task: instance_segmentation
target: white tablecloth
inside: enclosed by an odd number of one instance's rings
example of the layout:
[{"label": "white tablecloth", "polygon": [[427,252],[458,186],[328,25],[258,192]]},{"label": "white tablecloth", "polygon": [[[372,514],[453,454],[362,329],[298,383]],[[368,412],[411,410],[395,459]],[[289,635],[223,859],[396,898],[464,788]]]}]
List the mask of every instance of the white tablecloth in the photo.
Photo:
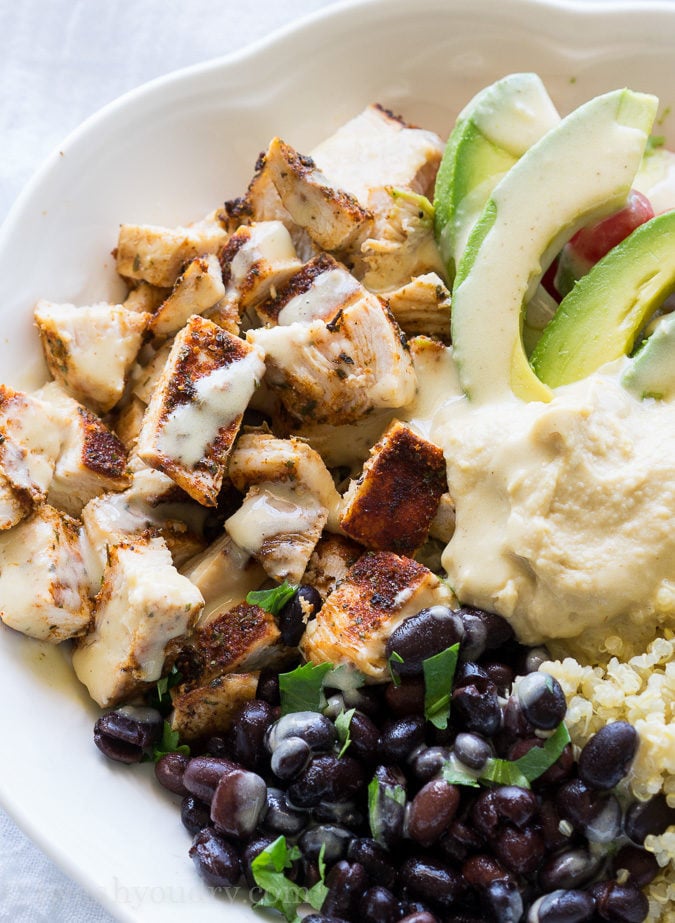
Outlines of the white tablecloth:
[{"label": "white tablecloth", "polygon": [[[127,90],[168,71],[230,52],[301,16],[329,5],[334,0],[256,0],[255,4],[234,0],[20,0],[0,0],[0,221],[4,218],[21,188],[48,153],[88,115]],[[0,809],[0,920],[15,923],[107,923],[113,918],[47,859]],[[12,746],[4,740],[0,746]]]}]

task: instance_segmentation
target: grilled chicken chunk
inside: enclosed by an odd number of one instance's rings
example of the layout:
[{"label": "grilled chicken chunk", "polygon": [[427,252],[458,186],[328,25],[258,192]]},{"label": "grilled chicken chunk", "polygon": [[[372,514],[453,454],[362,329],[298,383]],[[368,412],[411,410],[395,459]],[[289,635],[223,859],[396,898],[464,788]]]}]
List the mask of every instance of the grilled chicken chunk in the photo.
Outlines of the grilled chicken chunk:
[{"label": "grilled chicken chunk", "polygon": [[303,156],[279,138],[274,138],[270,144],[266,157],[272,180],[284,206],[298,226],[306,230],[310,237],[321,249],[331,251],[343,250],[366,237],[372,223],[372,214],[361,206],[355,196],[337,187],[318,169],[311,157]]},{"label": "grilled chicken chunk", "polygon": [[442,279],[434,272],[415,277],[412,281],[393,291],[387,292],[386,301],[391,312],[399,325],[408,336],[425,335],[438,338],[446,343],[450,343],[450,320],[451,312],[450,293]]},{"label": "grilled chicken chunk", "polygon": [[319,318],[308,323],[297,321],[274,327],[249,331],[247,338],[266,352],[267,383],[276,390],[281,401],[292,416],[303,422],[340,424],[354,422],[376,408],[400,408],[411,402],[415,395],[416,381],[412,363],[398,327],[376,297],[364,291],[362,296],[342,310],[328,324]]},{"label": "grilled chicken chunk", "polygon": [[146,408],[146,404],[138,398],[132,394],[126,403],[114,414],[114,432],[123,444],[129,455],[134,451],[141,428]]},{"label": "grilled chicken chunk", "polygon": [[87,568],[94,591],[98,590],[110,547],[146,534],[161,535],[171,552],[174,566],[178,568],[203,550],[205,543],[201,536],[206,511],[195,503],[170,479],[160,472],[144,466],[133,473],[131,487],[120,493],[108,493],[93,499],[84,507],[81,514],[87,543]]},{"label": "grilled chicken chunk", "polygon": [[306,659],[316,663],[329,662],[354,666],[374,682],[383,682],[388,674],[384,648],[388,637],[404,619],[426,607],[452,602],[452,593],[431,571],[411,559],[386,552],[364,554],[328,598],[314,620],[308,623],[300,648]]},{"label": "grilled chicken chunk", "polygon": [[147,406],[156,391],[174,342],[170,339],[154,351],[150,345],[144,352],[143,361],[136,364],[132,370],[131,379],[131,393]]},{"label": "grilled chicken chunk", "polygon": [[393,421],[379,442],[372,448],[370,459],[366,462],[361,477],[353,482],[344,497],[340,525],[347,535],[372,550],[391,551],[410,556],[425,542],[431,522],[437,511],[441,495],[447,490],[446,467],[442,450],[413,432],[409,427],[398,421]]},{"label": "grilled chicken chunk", "polygon": [[94,603],[94,626],[92,631],[79,641],[73,653],[73,665],[76,675],[87,688],[92,698],[103,708],[128,699],[162,676],[166,660],[172,658],[180,639],[184,638],[196,620],[203,602],[199,590],[173,568],[170,553],[164,541],[157,537],[144,537],[110,547],[102,585]]},{"label": "grilled chicken chunk", "polygon": [[218,253],[227,242],[228,234],[216,217],[212,216],[189,227],[170,228],[151,225],[137,225],[125,224],[121,226],[116,254],[118,274],[128,279],[144,281],[159,287],[172,288],[185,263],[197,257]]},{"label": "grilled chicken chunk", "polygon": [[47,364],[54,379],[74,398],[99,413],[105,413],[118,402],[123,393],[127,376],[138,354],[150,315],[127,310],[121,305],[101,303],[86,307],[77,307],[71,304],[56,304],[42,300],[36,304],[34,314]]},{"label": "grilled chicken chunk", "polygon": [[177,332],[193,314],[204,314],[221,300],[225,293],[219,259],[214,253],[204,257],[198,257],[190,261],[175,283],[172,291],[158,308],[150,320],[149,329],[156,338],[164,338]]},{"label": "grilled chicken chunk", "polygon": [[270,295],[285,285],[288,279],[300,270],[302,265],[298,259],[290,236],[284,224],[279,221],[266,221],[239,228],[232,236],[220,255],[220,262],[225,289],[225,295],[222,302],[211,316],[218,323],[221,316],[238,318],[250,308],[255,308]]},{"label": "grilled chicken chunk", "polygon": [[65,393],[55,381],[40,388],[34,395],[46,406],[51,416],[56,420],[61,432],[61,445],[48,495],[48,502],[74,516],[79,516],[83,506],[93,498],[107,491],[122,491],[130,485],[130,477],[126,470],[127,458],[123,444],[102,422],[98,417]]},{"label": "grilled chicken chunk", "polygon": [[0,385],[0,470],[4,478],[14,489],[20,491],[34,502],[44,499],[52,479],[61,444],[61,435],[57,421],[46,406],[34,396]]},{"label": "grilled chicken chunk", "polygon": [[287,284],[273,297],[257,306],[257,312],[261,318],[269,324],[288,325],[297,322],[307,323],[319,319],[329,322],[339,313],[364,296],[364,289],[345,267],[327,254],[322,253],[308,262],[288,280]]},{"label": "grilled chicken chunk", "polygon": [[448,492],[444,492],[441,497],[436,514],[429,527],[429,536],[445,545],[451,540],[455,530],[455,508],[453,500]]},{"label": "grilled chicken chunk", "polygon": [[181,740],[191,741],[216,735],[221,735],[229,730],[234,718],[243,705],[256,697],[259,675],[258,671],[247,673],[231,673],[217,677],[207,684],[202,686],[179,685],[171,691],[173,710],[171,717],[172,730],[179,733]]},{"label": "grilled chicken chunk", "polygon": [[29,514],[33,505],[31,500],[25,491],[16,488],[0,468],[0,531],[11,529]]},{"label": "grilled chicken chunk", "polygon": [[149,404],[137,445],[138,455],[148,464],[166,473],[194,499],[206,506],[215,506],[224,475],[226,461],[250,398],[264,374],[263,355],[259,349],[228,333],[210,321],[194,315],[175,339],[165,366]]},{"label": "grilled chicken chunk", "polygon": [[336,589],[345,578],[349,570],[356,562],[363,553],[363,548],[352,540],[342,536],[325,532],[315,547],[302,579],[302,583],[313,586],[320,594],[324,600]]},{"label": "grilled chicken chunk", "polygon": [[171,288],[160,288],[144,281],[140,281],[134,287],[130,289],[123,303],[123,307],[130,311],[141,313],[154,314],[159,307],[171,293]]},{"label": "grilled chicken chunk", "polygon": [[201,592],[204,599],[204,608],[200,617],[200,625],[205,624],[216,610],[218,615],[222,615],[235,606],[244,602],[248,593],[259,588],[266,579],[265,571],[249,553],[238,546],[228,534],[225,533],[202,552],[185,563],[181,570]]},{"label": "grilled chicken chunk", "polygon": [[9,531],[0,533],[0,618],[6,625],[31,637],[55,643],[81,634],[87,630],[91,617],[87,580],[81,550],[78,524],[68,516],[46,504],[42,504],[24,521]]}]

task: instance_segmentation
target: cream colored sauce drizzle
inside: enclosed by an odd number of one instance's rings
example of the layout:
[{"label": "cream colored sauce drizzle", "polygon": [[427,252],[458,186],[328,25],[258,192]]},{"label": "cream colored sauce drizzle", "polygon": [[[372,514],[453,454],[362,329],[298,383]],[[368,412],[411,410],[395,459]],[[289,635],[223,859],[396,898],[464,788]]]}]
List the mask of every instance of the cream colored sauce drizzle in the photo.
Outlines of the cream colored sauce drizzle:
[{"label": "cream colored sauce drizzle", "polygon": [[162,423],[158,438],[158,451],[189,467],[195,465],[204,455],[221,428],[229,426],[246,408],[265,371],[264,363],[258,351],[252,351],[244,357],[214,371],[196,381],[194,398],[188,403],[176,406]]},{"label": "cream colored sauce drizzle", "polygon": [[278,315],[278,323],[285,326],[297,322],[307,323],[317,319],[327,318],[333,315],[360,290],[360,285],[351,274],[342,269],[331,269],[316,277],[307,291],[290,299]]},{"label": "cream colored sauce drizzle", "polygon": [[259,553],[268,539],[279,535],[302,534],[315,525],[317,511],[322,507],[313,494],[304,490],[297,491],[287,484],[274,483],[268,486],[262,485],[252,490],[238,511],[233,514],[224,524],[228,533],[239,546],[252,554]]}]

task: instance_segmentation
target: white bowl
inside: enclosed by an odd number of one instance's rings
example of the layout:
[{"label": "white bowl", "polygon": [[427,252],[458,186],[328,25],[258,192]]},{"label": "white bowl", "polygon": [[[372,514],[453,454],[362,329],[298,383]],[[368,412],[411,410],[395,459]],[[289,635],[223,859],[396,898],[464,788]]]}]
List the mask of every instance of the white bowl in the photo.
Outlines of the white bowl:
[{"label": "white bowl", "polygon": [[[120,222],[177,223],[193,220],[244,189],[258,153],[276,133],[304,151],[369,102],[376,100],[445,136],[459,108],[481,87],[510,71],[538,71],[562,111],[599,92],[624,85],[660,94],[663,112],[672,104],[675,81],[675,4],[653,2],[615,3],[476,0],[366,0],[329,9],[233,57],[195,67],[156,81],[120,99],[90,119],[55,152],[21,196],[0,233],[0,309],[5,322],[0,347],[0,379],[19,388],[38,384],[43,371],[31,318],[33,304],[39,297],[83,303],[120,294],[111,254]],[[97,711],[69,670],[65,653],[0,630],[0,739],[2,743],[0,799],[27,833],[122,920],[170,922],[186,919],[246,921],[256,917],[242,900],[214,896],[200,882],[187,855],[189,841],[174,801],[156,786],[148,768],[128,768],[107,762],[92,744],[92,729]]]}]

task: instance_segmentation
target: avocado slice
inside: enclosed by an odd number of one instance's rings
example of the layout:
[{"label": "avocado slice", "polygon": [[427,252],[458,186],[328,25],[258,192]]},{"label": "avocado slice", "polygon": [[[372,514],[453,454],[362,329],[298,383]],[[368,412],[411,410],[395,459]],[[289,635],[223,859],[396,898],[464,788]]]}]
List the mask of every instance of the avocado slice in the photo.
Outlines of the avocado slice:
[{"label": "avocado slice", "polygon": [[438,173],[434,192],[435,234],[443,262],[452,280],[470,233],[494,187],[501,178],[534,143],[559,122],[560,118],[541,80],[535,73],[515,73],[507,76],[479,92],[462,111],[448,140]]},{"label": "avocado slice", "polygon": [[522,343],[523,307],[536,288],[544,268],[583,224],[617,210],[625,202],[640,162],[658,102],[656,97],[623,89],[604,94],[579,107],[536,143],[511,169],[496,187],[472,232],[459,265],[452,295],[452,339],[462,387],[471,399],[483,401],[501,397],[510,390],[522,400],[550,400],[551,390],[536,376],[528,362]]},{"label": "avocado slice", "polygon": [[669,400],[675,396],[675,314],[670,314],[662,318],[654,331],[631,359],[621,378],[622,385],[638,398],[643,399],[648,397]]},{"label": "avocado slice", "polygon": [[552,388],[576,381],[591,374],[601,366],[630,352],[640,329],[654,310],[675,288],[675,212],[667,212],[641,225],[597,263],[576,285],[562,301],[556,314],[544,331],[531,357],[532,366],[539,378]]}]

